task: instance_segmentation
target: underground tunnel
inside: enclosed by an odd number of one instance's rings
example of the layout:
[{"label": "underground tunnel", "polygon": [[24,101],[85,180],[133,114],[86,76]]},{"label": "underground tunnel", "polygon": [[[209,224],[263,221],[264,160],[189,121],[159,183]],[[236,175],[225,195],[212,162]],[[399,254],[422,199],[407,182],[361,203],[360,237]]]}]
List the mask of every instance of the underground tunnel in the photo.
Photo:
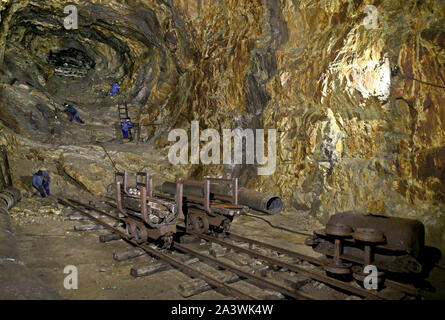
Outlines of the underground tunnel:
[{"label": "underground tunnel", "polygon": [[[182,0],[39,1],[1,0],[0,5],[0,250],[0,299],[177,300],[301,300],[443,300],[445,296],[445,146],[445,5],[443,1],[280,0],[224,1]],[[375,267],[375,278],[363,280],[372,273]]]}]

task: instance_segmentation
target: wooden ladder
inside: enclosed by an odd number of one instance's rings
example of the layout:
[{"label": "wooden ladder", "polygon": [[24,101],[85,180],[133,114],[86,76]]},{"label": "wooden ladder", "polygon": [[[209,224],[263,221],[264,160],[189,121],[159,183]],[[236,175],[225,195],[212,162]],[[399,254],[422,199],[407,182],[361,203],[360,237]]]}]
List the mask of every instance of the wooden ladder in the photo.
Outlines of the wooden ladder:
[{"label": "wooden ladder", "polygon": [[[118,114],[120,123],[120,127],[121,129],[124,122],[126,119],[130,119],[128,112],[127,102],[126,104],[126,102],[122,103],[124,104],[118,103]],[[133,140],[132,133],[132,128],[129,128],[129,137],[130,141]]]}]

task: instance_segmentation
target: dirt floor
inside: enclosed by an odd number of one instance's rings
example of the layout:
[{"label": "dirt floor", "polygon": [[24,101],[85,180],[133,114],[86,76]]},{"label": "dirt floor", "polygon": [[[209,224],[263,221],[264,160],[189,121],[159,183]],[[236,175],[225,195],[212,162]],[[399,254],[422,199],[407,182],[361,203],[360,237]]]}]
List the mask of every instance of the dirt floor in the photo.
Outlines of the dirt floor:
[{"label": "dirt floor", "polygon": [[[25,264],[41,279],[49,286],[55,288],[63,299],[159,299],[163,300],[174,299],[184,299],[179,289],[179,284],[189,281],[189,277],[176,269],[160,272],[152,276],[137,278],[130,276],[131,267],[144,262],[150,263],[153,259],[146,255],[120,262],[113,259],[113,253],[131,250],[131,245],[121,240],[104,243],[99,242],[98,235],[109,233],[105,230],[80,232],[74,230],[74,226],[92,223],[88,221],[70,221],[63,206],[56,203],[53,197],[42,199],[34,197],[23,199],[12,211],[11,215],[21,257]],[[289,232],[293,226],[298,226],[303,233],[312,233],[308,230],[321,227],[307,215],[292,212],[273,216],[259,216],[275,226],[275,229],[263,220],[247,216],[236,217],[230,231],[309,255],[318,256],[310,247],[304,245],[305,234]],[[432,272],[430,278],[437,292],[425,294],[427,299],[445,299],[445,271],[437,267]],[[68,290],[63,287],[65,277],[64,268],[70,265],[76,266],[78,271],[78,290]],[[211,290],[186,299],[212,300],[233,299],[217,291]],[[324,299],[349,299],[347,295],[340,294],[326,287]],[[320,283],[312,283],[305,288],[310,291],[312,287],[319,290]],[[206,249],[208,244],[198,243],[194,245],[199,249]],[[239,281],[232,286],[250,286],[244,281]],[[445,265],[443,258],[439,265]],[[252,286],[252,291],[258,290]]]}]

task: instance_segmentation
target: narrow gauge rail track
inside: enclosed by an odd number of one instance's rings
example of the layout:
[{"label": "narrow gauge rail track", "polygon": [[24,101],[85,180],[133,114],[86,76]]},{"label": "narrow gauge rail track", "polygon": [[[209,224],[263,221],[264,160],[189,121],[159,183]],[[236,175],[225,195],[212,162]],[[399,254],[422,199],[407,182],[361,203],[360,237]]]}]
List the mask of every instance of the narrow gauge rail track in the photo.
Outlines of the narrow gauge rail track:
[{"label": "narrow gauge rail track", "polygon": [[[321,273],[281,261],[275,258],[260,253],[251,249],[244,248],[212,236],[186,231],[189,234],[207,241],[216,243],[239,252],[245,253],[258,259],[287,269],[291,271],[305,275],[314,280],[351,293],[366,299],[379,300],[387,299],[378,294],[346,282],[341,281],[327,276]],[[295,299],[317,299],[309,295],[297,292],[295,290],[249,273],[211,257],[184,246],[174,241],[172,248],[185,253],[191,254],[201,260],[217,265],[234,273],[243,278],[247,278],[255,283],[261,283],[262,286],[275,290]],[[119,230],[115,231],[115,228],[107,224],[106,227],[116,233],[129,242],[158,258],[165,261],[178,268],[195,277],[201,278],[209,284],[220,289],[233,296],[240,297],[239,293],[245,297],[241,299],[254,298],[242,292],[233,293],[233,288],[216,279],[208,277],[195,270],[191,274],[189,266],[157,250],[145,245],[139,245],[133,240],[129,239],[125,233]],[[231,233],[227,233],[229,239],[256,245],[317,265],[323,265],[325,262],[321,259],[309,256],[265,243],[260,241],[248,238]],[[115,219],[120,220],[120,218],[93,207],[74,200],[70,200],[58,199],[64,204],[72,207],[91,218],[100,224],[106,223],[85,212],[71,203],[75,203],[83,207]],[[386,280],[386,285],[413,296],[420,295],[416,288],[399,283],[394,281]],[[108,205],[115,207],[113,203],[107,202]],[[168,260],[176,260],[171,262]],[[165,259],[165,256],[170,259]]]},{"label": "narrow gauge rail track", "polygon": [[[113,215],[93,207],[74,200],[70,200],[58,198],[59,202],[74,209],[78,212],[86,216],[97,223],[118,234],[126,241],[140,248],[149,254],[172,265],[173,266],[180,269],[193,277],[200,278],[212,286],[220,289],[230,295],[241,299],[250,300],[257,300],[256,298],[238,289],[228,285],[212,277],[206,275],[196,270],[182,262],[160,251],[143,244],[139,244],[134,240],[130,239],[124,232],[87,212],[78,206],[80,206],[92,211],[95,211],[112,219],[121,220],[118,216]],[[275,290],[289,297],[299,300],[315,300],[315,298],[307,294],[298,292],[288,287],[263,278],[240,269],[236,267],[218,260],[209,256],[204,255],[192,249],[186,247],[174,241],[172,248],[176,249],[182,252],[188,253],[200,259],[219,266],[232,272],[243,278],[248,279],[258,286]],[[79,204],[75,206],[73,203]]]},{"label": "narrow gauge rail track", "polygon": [[[244,237],[233,233],[229,233],[230,238],[234,240],[245,242],[253,244],[267,248],[295,258],[305,260],[315,265],[322,266],[327,262],[325,260],[305,255],[269,244],[256,240]],[[415,297],[419,297],[420,293],[418,289],[410,285],[405,284],[394,281],[389,279],[385,279],[385,284],[388,286],[406,293]],[[362,263],[362,261],[351,259],[342,255],[340,256],[342,259],[357,263]]]},{"label": "narrow gauge rail track", "polygon": [[[166,254],[143,244],[138,244],[135,240],[129,239],[125,233],[116,227],[114,227],[86,212],[81,208],[71,203],[69,200],[58,198],[58,201],[66,206],[73,208],[78,212],[86,216],[97,223],[118,234],[124,239],[130,243],[140,248],[149,254],[174,266],[182,270],[193,277],[200,278],[205,281],[210,285],[218,288],[230,295],[247,300],[256,300],[256,298],[250,295],[228,285],[214,278],[197,271],[191,267],[174,258],[173,258]],[[76,202],[80,205],[91,210],[95,211],[114,219],[119,220],[121,218],[90,206]]]},{"label": "narrow gauge rail track", "polygon": [[[284,262],[272,257],[267,256],[251,249],[243,248],[220,239],[206,235],[192,232],[187,232],[190,234],[205,240],[217,243],[223,246],[233,249],[233,250],[245,253],[256,258],[287,269],[294,272],[306,275],[314,280],[324,283],[349,292],[365,298],[376,300],[382,300],[384,298],[370,291],[366,290],[327,276],[318,272],[313,271],[291,264]],[[297,254],[300,259],[310,262],[309,260],[302,258],[305,256]],[[250,239],[244,237],[244,241],[249,243]],[[281,251],[281,247],[276,249]]]},{"label": "narrow gauge rail track", "polygon": [[[327,276],[318,272],[309,270],[293,265],[289,264],[268,256],[260,254],[259,252],[237,246],[212,236],[186,231],[187,233],[208,241],[214,242],[232,249],[236,251],[246,253],[259,259],[281,267],[286,268],[292,271],[306,275],[317,281],[348,291],[364,298],[373,299],[385,299],[377,294],[359,287],[356,287],[350,284]],[[250,245],[255,245],[272,250],[279,253],[311,263],[318,266],[322,266],[326,263],[325,259],[316,258],[283,248],[279,247],[260,241],[245,237],[229,232],[225,235],[232,240],[248,243]],[[389,279],[385,279],[385,285],[417,298],[420,297],[420,293],[418,289],[412,286],[394,281]],[[352,262],[361,263],[360,261],[344,258],[343,255],[341,257]]]}]

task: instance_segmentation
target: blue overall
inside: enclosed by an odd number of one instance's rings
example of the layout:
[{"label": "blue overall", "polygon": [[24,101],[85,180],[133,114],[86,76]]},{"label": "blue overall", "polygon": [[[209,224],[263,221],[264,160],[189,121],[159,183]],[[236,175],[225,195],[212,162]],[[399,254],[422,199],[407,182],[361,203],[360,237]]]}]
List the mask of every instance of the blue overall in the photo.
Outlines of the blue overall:
[{"label": "blue overall", "polygon": [[[41,174],[35,173],[32,178],[32,183],[34,187],[38,190],[43,198],[46,197],[47,193],[48,197],[50,194],[49,184],[50,180],[49,174],[45,172],[41,172]],[[45,192],[45,190],[46,191],[46,195]]]},{"label": "blue overall", "polygon": [[123,124],[122,125],[123,138],[126,139],[130,138],[129,137],[129,128],[132,128],[133,126],[133,125],[129,120],[125,120]]},{"label": "blue overall", "polygon": [[85,121],[81,120],[78,114],[78,111],[72,106],[70,105],[69,104],[63,112],[67,112],[71,114],[70,122],[73,122],[71,121],[75,120],[80,123],[83,124],[84,122]]},{"label": "blue overall", "polygon": [[116,83],[114,84],[113,84],[110,95],[112,96],[116,94],[117,95],[121,94],[120,93],[119,90],[121,87]]}]

